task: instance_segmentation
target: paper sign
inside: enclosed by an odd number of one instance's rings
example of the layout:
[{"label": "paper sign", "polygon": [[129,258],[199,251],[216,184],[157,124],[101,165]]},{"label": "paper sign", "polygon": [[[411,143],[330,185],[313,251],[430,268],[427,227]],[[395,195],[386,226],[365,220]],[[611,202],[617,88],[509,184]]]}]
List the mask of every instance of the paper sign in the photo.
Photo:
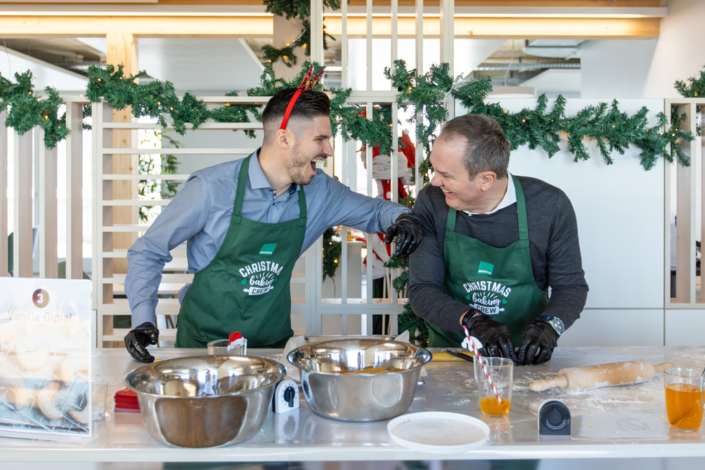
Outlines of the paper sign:
[{"label": "paper sign", "polygon": [[59,440],[88,440],[91,435],[91,303],[91,282],[84,280],[65,280],[18,278],[5,278],[0,281],[0,436],[20,437]]}]

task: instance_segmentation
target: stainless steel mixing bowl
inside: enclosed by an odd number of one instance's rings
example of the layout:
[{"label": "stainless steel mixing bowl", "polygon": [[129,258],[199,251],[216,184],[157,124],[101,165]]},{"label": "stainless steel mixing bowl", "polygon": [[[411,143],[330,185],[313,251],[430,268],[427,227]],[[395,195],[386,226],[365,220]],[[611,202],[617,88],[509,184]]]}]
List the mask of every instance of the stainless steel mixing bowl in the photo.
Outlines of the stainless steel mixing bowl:
[{"label": "stainless steel mixing bowl", "polygon": [[[412,403],[422,366],[431,360],[431,352],[406,343],[377,339],[346,339],[305,345],[290,352],[286,359],[301,370],[302,388],[309,406],[314,412],[324,417],[347,421],[373,421],[393,418],[405,412]],[[360,371],[371,368],[380,368],[391,372],[383,373],[363,373],[349,374],[344,371]]]},{"label": "stainless steel mixing bowl", "polygon": [[221,356],[211,355],[175,359],[158,362],[138,368],[125,377],[126,386],[137,393],[143,419],[151,436],[160,442],[171,446],[198,448],[230,445],[246,440],[261,429],[269,411],[275,386],[286,374],[285,368],[275,361],[251,356]]}]

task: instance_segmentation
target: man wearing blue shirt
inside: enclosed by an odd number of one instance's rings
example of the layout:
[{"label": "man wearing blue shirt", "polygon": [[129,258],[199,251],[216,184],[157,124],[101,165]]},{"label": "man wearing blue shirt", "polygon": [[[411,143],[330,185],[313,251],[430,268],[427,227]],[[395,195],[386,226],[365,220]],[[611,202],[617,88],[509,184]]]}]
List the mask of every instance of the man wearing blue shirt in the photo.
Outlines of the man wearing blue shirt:
[{"label": "man wearing blue shirt", "polygon": [[231,332],[240,331],[252,347],[282,347],[293,334],[290,323],[290,278],[296,260],[331,226],[344,225],[369,233],[387,232],[387,243],[397,236],[397,255],[407,256],[419,245],[422,235],[418,220],[403,206],[378,198],[370,198],[356,193],[315,167],[332,154],[329,98],[322,92],[288,89],[278,92],[268,103],[263,113],[264,135],[262,147],[247,158],[210,167],[193,173],[183,188],[157,218],[149,229],[128,251],[129,269],[124,283],[135,327],[125,338],[126,347],[134,359],[143,362],[154,361],[145,346],[158,342],[158,330],[154,327],[158,288],[164,264],[172,259],[170,251],[187,240],[188,271],[195,274],[193,282],[180,296],[181,305],[176,342],[176,347],[205,347],[210,340],[226,338]]}]

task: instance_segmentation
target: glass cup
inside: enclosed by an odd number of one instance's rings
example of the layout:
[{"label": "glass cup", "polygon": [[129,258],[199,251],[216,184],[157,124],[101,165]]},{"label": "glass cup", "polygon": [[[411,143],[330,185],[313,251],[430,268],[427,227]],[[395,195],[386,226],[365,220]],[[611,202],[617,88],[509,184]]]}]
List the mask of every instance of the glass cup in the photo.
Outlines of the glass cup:
[{"label": "glass cup", "polygon": [[500,417],[508,414],[511,406],[513,382],[513,370],[514,364],[510,359],[493,357],[482,357],[478,360],[484,364],[487,371],[492,380],[501,399],[501,404],[497,399],[495,394],[488,380],[482,367],[478,362],[477,356],[474,362],[474,373],[478,386],[480,405],[482,411],[485,415],[495,417]]},{"label": "glass cup", "polygon": [[246,355],[247,349],[247,339],[244,339],[244,344],[235,347],[229,351],[227,349],[229,341],[227,338],[222,340],[216,340],[212,341],[207,344],[208,354],[211,355]]},{"label": "glass cup", "polygon": [[687,431],[694,431],[700,428],[703,416],[703,402],[701,376],[701,371],[687,368],[668,368],[664,373],[664,379],[666,402],[666,409],[669,423],[676,428]]},{"label": "glass cup", "polygon": [[99,379],[93,381],[92,386],[91,398],[92,402],[92,421],[100,421],[105,419],[106,407],[108,391],[108,382],[104,380]]}]

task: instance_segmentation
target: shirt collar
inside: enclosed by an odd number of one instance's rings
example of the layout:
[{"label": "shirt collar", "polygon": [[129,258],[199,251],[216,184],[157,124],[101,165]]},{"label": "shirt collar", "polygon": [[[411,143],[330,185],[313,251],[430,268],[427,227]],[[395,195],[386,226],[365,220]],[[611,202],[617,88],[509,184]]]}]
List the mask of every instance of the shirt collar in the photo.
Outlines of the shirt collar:
[{"label": "shirt collar", "polygon": [[[263,189],[274,190],[265,175],[259,161],[259,155],[261,148],[251,155],[254,157],[250,159],[249,172],[249,181],[251,189]],[[297,183],[293,183],[287,192],[290,195],[294,194],[297,190]]]},{"label": "shirt collar", "polygon": [[506,192],[501,202],[495,209],[488,213],[484,214],[478,214],[468,211],[464,211],[467,215],[471,216],[476,215],[487,215],[492,214],[515,203],[516,203],[516,191],[514,181],[511,173],[508,173],[508,184]]}]

